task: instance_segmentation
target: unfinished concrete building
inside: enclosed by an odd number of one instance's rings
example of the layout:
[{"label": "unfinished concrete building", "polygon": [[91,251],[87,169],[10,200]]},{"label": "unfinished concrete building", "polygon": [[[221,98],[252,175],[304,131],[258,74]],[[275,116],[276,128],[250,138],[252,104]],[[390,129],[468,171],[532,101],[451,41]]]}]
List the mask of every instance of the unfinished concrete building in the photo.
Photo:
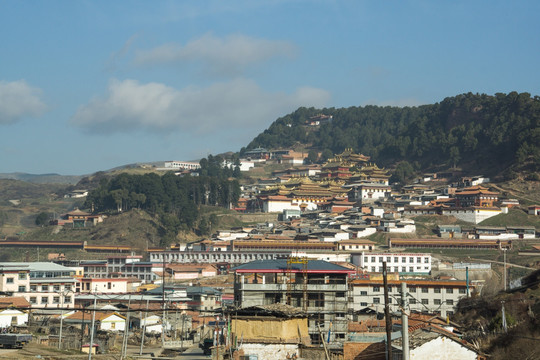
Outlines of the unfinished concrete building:
[{"label": "unfinished concrete building", "polygon": [[276,303],[287,304],[303,310],[308,314],[309,322],[308,330],[313,345],[321,344],[321,334],[329,348],[340,349],[346,337],[348,320],[349,300],[353,298],[349,295],[348,276],[355,271],[323,260],[308,260],[304,258],[291,258],[279,260],[268,260],[254,261],[234,268],[235,278],[235,304],[240,307],[258,306]]}]

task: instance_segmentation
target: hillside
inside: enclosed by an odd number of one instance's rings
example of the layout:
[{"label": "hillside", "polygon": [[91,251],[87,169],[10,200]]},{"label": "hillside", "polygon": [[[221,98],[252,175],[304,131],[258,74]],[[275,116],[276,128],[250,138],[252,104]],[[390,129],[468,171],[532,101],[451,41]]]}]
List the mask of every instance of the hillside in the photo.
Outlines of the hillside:
[{"label": "hillside", "polygon": [[[378,163],[387,166],[406,161],[414,165],[417,170],[434,170],[458,166],[467,171],[479,172],[493,176],[507,169],[533,171],[540,171],[540,97],[525,93],[512,92],[508,94],[485,95],[469,93],[447,98],[439,103],[414,107],[383,107],[375,106],[315,109],[301,108],[292,113],[278,119],[266,130],[255,138],[244,150],[259,147],[273,148],[303,146],[309,145],[319,151],[329,150],[333,153],[339,153],[348,148],[369,156]],[[305,122],[319,114],[332,116],[333,120],[318,126],[309,126]]]}]

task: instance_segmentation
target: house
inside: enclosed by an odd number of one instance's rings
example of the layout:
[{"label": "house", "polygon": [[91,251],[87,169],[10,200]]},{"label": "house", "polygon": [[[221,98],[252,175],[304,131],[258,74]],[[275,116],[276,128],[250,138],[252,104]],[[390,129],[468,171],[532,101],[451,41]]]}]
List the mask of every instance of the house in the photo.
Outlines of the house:
[{"label": "house", "polygon": [[292,359],[300,356],[300,346],[309,346],[311,342],[308,330],[308,318],[306,313],[292,306],[280,304],[268,304],[241,308],[234,311],[231,315],[230,328],[232,332],[232,338],[242,339],[239,351],[243,352],[245,358],[255,358],[259,360]]},{"label": "house", "polygon": [[292,258],[267,261],[254,261],[234,268],[235,282],[234,288],[235,302],[242,307],[258,306],[273,304],[286,304],[305,310],[309,316],[308,329],[312,344],[321,344],[320,329],[327,332],[331,329],[330,337],[327,345],[331,348],[341,348],[347,332],[347,313],[349,306],[347,294],[348,290],[348,277],[357,271],[325,261],[290,257]]},{"label": "house", "polygon": [[109,293],[126,293],[127,289],[128,279],[124,278],[82,278],[77,281],[75,289],[76,293],[102,293],[100,294]]},{"label": "house", "polygon": [[529,215],[533,215],[537,216],[540,215],[540,205],[533,205],[528,207],[528,213]]},{"label": "house", "polygon": [[[461,339],[451,332],[438,325],[431,324],[427,326],[422,326],[418,329],[409,327],[409,358],[417,360],[484,360],[487,358],[475,347],[466,341]],[[402,342],[401,337],[392,341],[392,360],[401,360],[403,355]]]},{"label": "house", "polygon": [[28,323],[28,312],[24,309],[30,309],[30,304],[24,297],[20,296],[21,297],[0,297],[0,328],[5,328],[13,326],[19,326],[24,325]]},{"label": "house", "polygon": [[466,208],[467,207],[494,207],[494,203],[498,200],[498,193],[490,191],[486,188],[481,186],[473,186],[464,189],[455,193],[456,207]]},{"label": "house", "polygon": [[184,263],[180,264],[168,264],[165,269],[167,279],[176,280],[180,280],[195,279],[203,277],[207,277],[216,276],[218,273],[217,269],[214,265],[202,263],[203,264],[193,263]]},{"label": "house", "polygon": [[[122,315],[115,312],[111,312],[95,311],[95,318],[96,326],[97,330],[108,331],[125,331],[125,326],[126,318]],[[86,313],[85,315],[82,311],[78,311],[73,314],[68,316],[64,319],[64,323],[79,327],[83,324],[86,326],[90,325],[93,318]]]}]

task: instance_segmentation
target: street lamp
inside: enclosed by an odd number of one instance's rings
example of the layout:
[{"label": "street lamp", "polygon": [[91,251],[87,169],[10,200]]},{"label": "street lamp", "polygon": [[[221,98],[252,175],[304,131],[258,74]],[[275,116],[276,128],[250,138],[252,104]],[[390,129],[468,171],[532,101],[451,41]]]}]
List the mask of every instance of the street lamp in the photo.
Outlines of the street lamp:
[{"label": "street lamp", "polygon": [[64,310],[63,308],[64,304],[64,300],[65,296],[69,293],[73,293],[73,291],[69,289],[66,289],[64,285],[64,291],[59,293],[61,296],[61,308],[60,327],[59,334],[58,349],[62,350],[61,349],[62,338],[63,320]]}]

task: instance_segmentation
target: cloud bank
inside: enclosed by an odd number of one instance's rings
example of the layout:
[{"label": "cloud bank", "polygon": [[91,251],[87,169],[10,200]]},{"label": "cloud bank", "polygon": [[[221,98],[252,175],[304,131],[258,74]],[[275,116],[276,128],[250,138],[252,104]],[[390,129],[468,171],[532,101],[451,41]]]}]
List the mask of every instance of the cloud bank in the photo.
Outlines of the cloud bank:
[{"label": "cloud bank", "polygon": [[296,48],[292,43],[284,41],[275,41],[250,37],[240,34],[227,36],[222,38],[217,37],[211,34],[207,34],[199,38],[182,45],[175,43],[166,44],[149,50],[140,50],[137,54],[134,61],[137,65],[179,64],[192,63],[202,64],[205,68],[205,72],[216,73],[223,75],[237,75],[250,66],[277,57],[291,58],[296,54]]},{"label": "cloud bank", "polygon": [[9,124],[17,122],[23,118],[28,117],[40,116],[45,111],[47,107],[41,99],[42,92],[41,89],[30,86],[23,80],[22,80],[12,82],[0,81],[0,124]]},{"label": "cloud bank", "polygon": [[205,88],[189,87],[179,90],[160,83],[150,83],[142,84],[135,80],[111,80],[106,96],[93,99],[87,104],[79,108],[71,120],[73,124],[91,133],[108,133],[136,131],[142,130],[157,133],[168,133],[172,131],[180,131],[192,133],[218,132],[222,129],[256,128],[268,124],[284,113],[289,112],[301,106],[323,107],[329,100],[331,95],[325,90],[308,87],[299,88],[292,94],[264,92],[254,81],[246,79],[238,79],[227,82],[216,83]]}]

